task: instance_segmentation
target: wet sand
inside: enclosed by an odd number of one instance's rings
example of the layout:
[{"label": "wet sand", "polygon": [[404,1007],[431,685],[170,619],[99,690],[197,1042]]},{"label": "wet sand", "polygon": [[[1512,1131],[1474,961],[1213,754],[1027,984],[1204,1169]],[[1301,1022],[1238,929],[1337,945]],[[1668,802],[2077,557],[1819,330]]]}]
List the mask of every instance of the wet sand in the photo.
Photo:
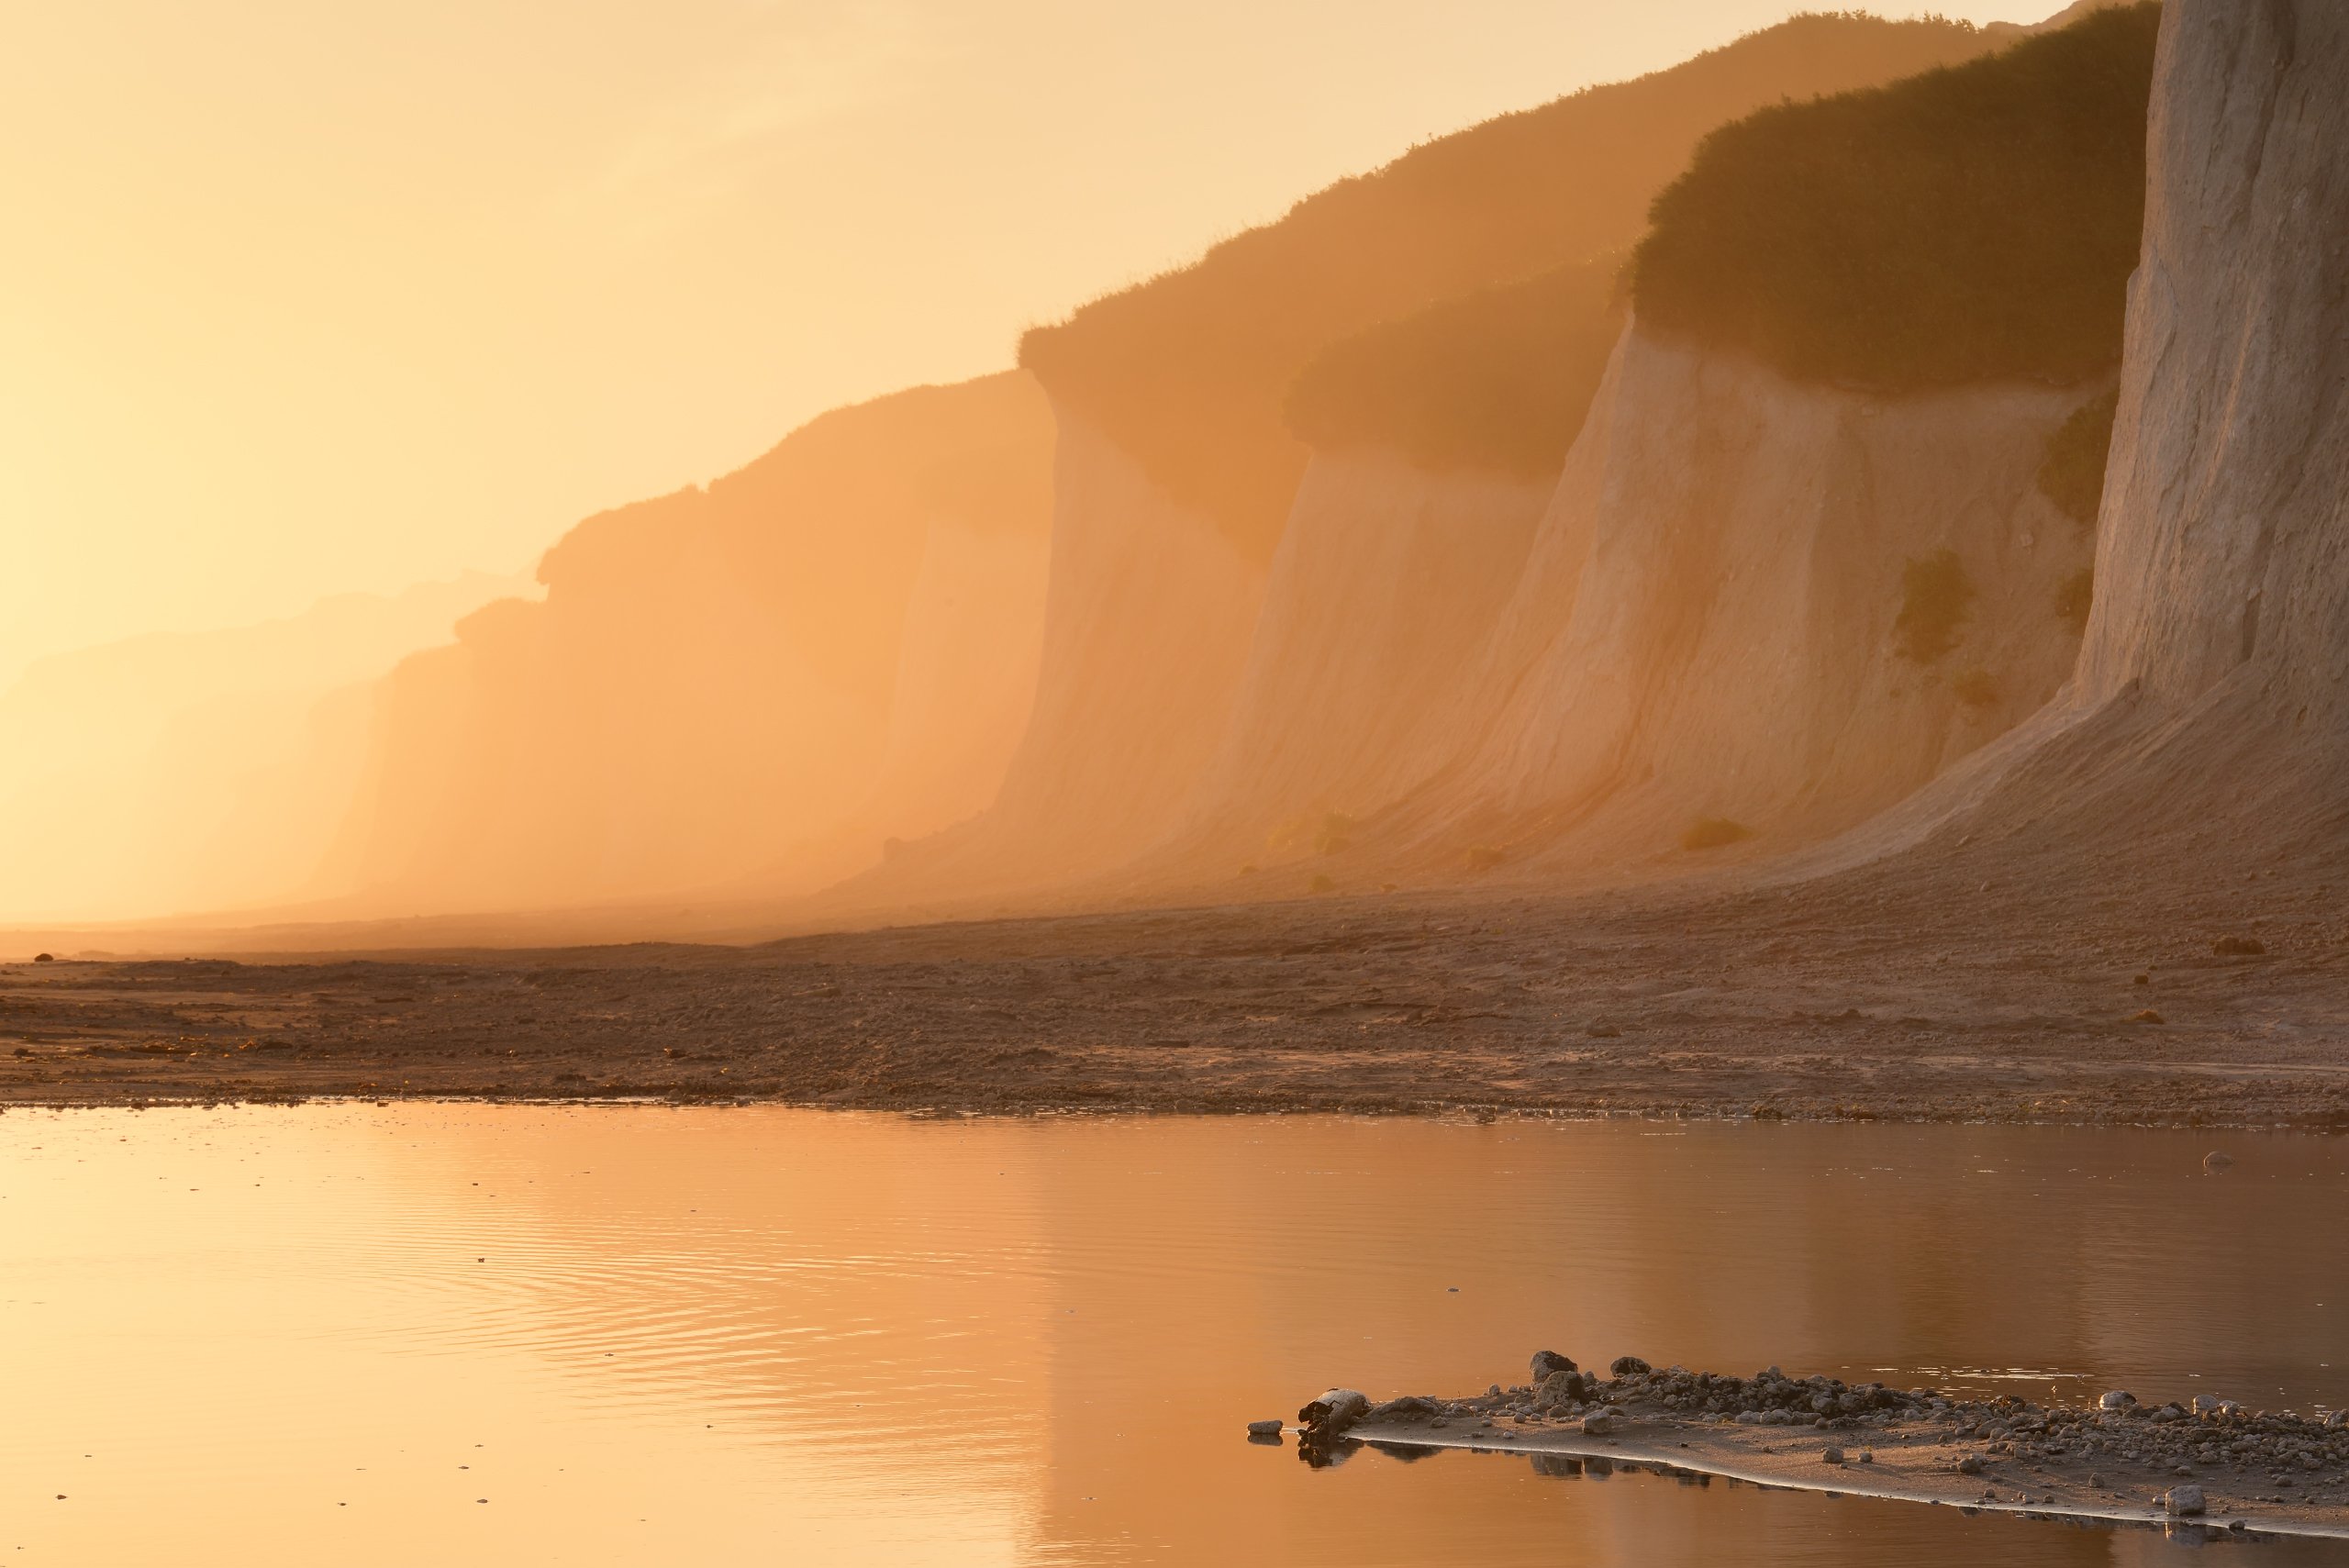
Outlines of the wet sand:
[{"label": "wet sand", "polygon": [[166,962],[67,962],[0,967],[0,1103],[59,1105],[395,1095],[772,1101],[921,1111],[1508,1113],[2139,1124],[2349,1129],[2349,924],[2323,862],[2239,852],[2150,886],[2129,867],[2198,863],[2159,851],[2063,864],[1961,855],[1794,887],[1685,884],[1590,895],[1410,894],[956,923],[795,938],[750,947],[674,945]]}]

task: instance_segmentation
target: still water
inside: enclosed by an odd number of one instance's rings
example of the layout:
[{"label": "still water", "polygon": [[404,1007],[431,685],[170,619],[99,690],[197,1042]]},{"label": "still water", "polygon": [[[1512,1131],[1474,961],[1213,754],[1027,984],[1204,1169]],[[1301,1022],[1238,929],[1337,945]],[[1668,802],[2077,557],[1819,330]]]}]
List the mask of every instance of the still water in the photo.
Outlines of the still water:
[{"label": "still water", "polygon": [[[2042,1397],[2122,1384],[2155,1398],[2206,1392],[2304,1409],[2349,1398],[2349,1140],[2026,1129],[1425,1123],[1334,1118],[933,1120],[760,1109],[415,1106],[0,1115],[0,1560],[28,1563],[2141,1563],[2186,1558],[2161,1537],[1636,1475],[1556,1479],[1516,1457],[1448,1454],[1408,1463],[1371,1451],[1321,1472],[1241,1433],[1337,1380],[1387,1393],[1465,1391],[1520,1378],[1531,1351],[1909,1382],[1961,1380]],[[2341,1546],[2218,1544],[2205,1550],[2258,1567],[2349,1561]],[[2239,1162],[2206,1176],[2201,1155],[2222,1145]]]}]

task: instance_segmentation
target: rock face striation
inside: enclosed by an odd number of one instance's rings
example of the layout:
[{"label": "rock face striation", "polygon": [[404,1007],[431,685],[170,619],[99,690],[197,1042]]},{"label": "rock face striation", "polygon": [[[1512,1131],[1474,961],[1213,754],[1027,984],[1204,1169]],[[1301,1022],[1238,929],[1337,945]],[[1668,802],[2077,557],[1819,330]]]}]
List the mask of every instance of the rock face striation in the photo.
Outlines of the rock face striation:
[{"label": "rock face striation", "polygon": [[2171,0],[2164,17],[2150,128],[2148,203],[2142,260],[2131,289],[2124,365],[2099,526],[2095,602],[2075,677],[2054,704],[1975,762],[1832,849],[1829,866],[1882,858],[1943,832],[2114,842],[2167,830],[2232,841],[2234,858],[2337,841],[2349,746],[2349,14],[2321,0]]},{"label": "rock face striation", "polygon": [[1470,469],[1438,474],[1375,450],[1316,456],[1275,558],[1227,731],[1173,836],[1139,872],[1228,877],[1238,865],[1326,853],[1360,821],[1399,800],[1446,760],[1429,740],[1452,723],[1450,709],[1478,666],[1492,625],[1514,593],[1551,492],[1548,484]]},{"label": "rock face striation", "polygon": [[1431,782],[1400,810],[1395,830],[1429,876],[1453,873],[1477,845],[1543,868],[1673,862],[1698,822],[1732,823],[1764,851],[1842,829],[1897,800],[2048,700],[2070,669],[2077,634],[2056,609],[2063,583],[2087,566],[2092,542],[2040,492],[2035,481],[2050,434],[2096,389],[1998,384],[1891,398],[1792,382],[1753,361],[1658,337],[1630,327],[1477,664],[1419,740]]},{"label": "rock face striation", "polygon": [[2128,352],[2103,514],[2098,595],[2074,694],[2082,705],[2110,701],[2132,687],[2154,704],[2188,706],[2228,683],[2306,723],[2337,730],[2349,699],[2349,13],[2322,0],[2173,0],[2165,26],[2150,137],[2150,193],[2143,253],[2132,293]]},{"label": "rock face striation", "polygon": [[885,906],[980,896],[1006,896],[1082,882],[1130,861],[1168,832],[1208,765],[1229,723],[1265,586],[1265,574],[1210,517],[1171,498],[1129,455],[1064,407],[1058,409],[1050,575],[1034,702],[995,800],[978,816],[838,891],[840,903]]}]

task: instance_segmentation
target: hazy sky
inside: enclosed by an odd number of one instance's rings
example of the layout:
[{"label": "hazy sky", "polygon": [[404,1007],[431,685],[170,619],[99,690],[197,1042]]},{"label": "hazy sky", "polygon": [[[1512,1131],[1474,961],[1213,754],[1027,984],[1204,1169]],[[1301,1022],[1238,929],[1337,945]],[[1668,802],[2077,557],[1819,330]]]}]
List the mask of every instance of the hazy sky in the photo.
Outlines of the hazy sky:
[{"label": "hazy sky", "polygon": [[[29,655],[152,628],[228,624],[298,609],[324,593],[524,564],[581,514],[726,472],[822,408],[919,381],[956,379],[1008,364],[1019,328],[1163,266],[1420,139],[1592,83],[1641,73],[1785,16],[1789,0],[0,0],[0,684]],[[2059,0],[1933,0],[1884,10],[2035,20]]]}]

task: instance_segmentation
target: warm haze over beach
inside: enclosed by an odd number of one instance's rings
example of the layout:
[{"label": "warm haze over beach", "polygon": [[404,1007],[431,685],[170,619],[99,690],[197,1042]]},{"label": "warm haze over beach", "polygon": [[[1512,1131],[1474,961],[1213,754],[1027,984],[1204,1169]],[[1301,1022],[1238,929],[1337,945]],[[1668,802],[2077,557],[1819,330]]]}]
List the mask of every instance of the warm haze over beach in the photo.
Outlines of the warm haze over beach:
[{"label": "warm haze over beach", "polygon": [[0,1537],[28,1562],[2157,1562],[2215,1545],[2287,1565],[2349,1557],[2349,14],[2328,0],[2143,0],[1796,13],[1754,0],[1130,6],[693,0],[671,6],[163,5],[28,11],[0,61]]}]

